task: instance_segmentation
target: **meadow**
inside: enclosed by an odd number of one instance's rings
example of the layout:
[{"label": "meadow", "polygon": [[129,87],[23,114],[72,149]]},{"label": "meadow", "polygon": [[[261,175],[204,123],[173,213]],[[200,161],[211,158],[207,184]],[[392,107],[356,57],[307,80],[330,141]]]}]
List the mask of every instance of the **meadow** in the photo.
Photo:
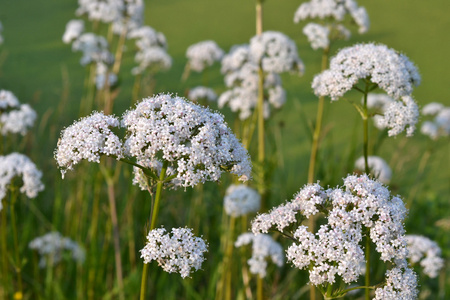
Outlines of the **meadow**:
[{"label": "meadow", "polygon": [[[74,15],[79,3],[74,0],[0,1],[0,19],[4,41],[0,46],[0,89],[13,92],[20,102],[29,104],[38,114],[34,125],[25,136],[3,135],[1,156],[13,152],[25,153],[42,172],[42,181],[45,187],[33,200],[21,195],[12,202],[12,191],[5,198],[1,216],[3,229],[1,298],[12,299],[137,299],[142,292],[141,283],[144,264],[139,251],[144,247],[149,229],[155,229],[150,219],[158,178],[150,188],[152,195],[132,184],[133,170],[129,164],[105,158],[99,164],[82,161],[62,179],[55,153],[62,131],[80,118],[92,114],[79,106],[89,93],[88,68],[80,65],[81,53],[72,51],[62,40],[67,22],[76,18],[85,20],[86,32],[94,30],[107,36],[108,24],[94,25],[85,18]],[[235,248],[233,244],[238,235],[251,229],[252,218],[290,200],[309,181],[308,173],[318,100],[311,85],[315,76],[321,72],[321,50],[313,50],[302,30],[308,21],[293,23],[294,12],[305,1],[267,0],[263,2],[263,29],[282,32],[294,41],[305,67],[304,76],[287,73],[280,74],[287,101],[265,121],[266,134],[265,146],[267,157],[261,160],[257,142],[258,126],[247,148],[253,163],[252,181],[246,183],[263,194],[262,208],[243,217],[230,217],[224,210],[224,197],[230,184],[237,184],[236,176],[224,173],[218,182],[207,182],[198,186],[163,190],[156,228],[189,227],[209,245],[200,269],[183,279],[180,274],[164,272],[155,261],[149,264],[143,299],[307,299],[321,298],[319,287],[315,296],[311,297],[308,270],[301,270],[285,259],[281,268],[268,261],[267,276],[253,275],[246,262],[252,254],[251,246]],[[167,52],[172,58],[172,68],[143,78],[139,94],[135,92],[136,77],[132,73],[136,48],[132,39],[126,40],[117,84],[108,91],[114,96],[113,113],[119,117],[141,99],[163,92],[186,97],[190,89],[202,85],[210,87],[219,95],[227,90],[219,62],[201,73],[191,71],[187,79],[182,79],[187,61],[186,51],[190,45],[206,40],[214,40],[227,54],[233,45],[248,43],[255,34],[255,1],[229,0],[193,0],[189,1],[156,0],[145,2],[144,23],[165,35],[168,45]],[[392,178],[387,185],[392,195],[400,195],[409,211],[403,224],[407,234],[423,235],[436,242],[442,250],[444,265],[434,279],[426,275],[419,265],[413,266],[418,276],[419,299],[446,299],[450,297],[449,249],[450,147],[448,135],[434,140],[420,132],[421,124],[429,117],[421,115],[412,138],[403,133],[393,137],[369,124],[368,153],[384,158],[392,170]],[[450,107],[448,77],[450,42],[446,37],[450,28],[448,0],[421,1],[417,0],[358,1],[366,9],[371,22],[367,33],[359,34],[352,27],[350,39],[336,41],[330,51],[331,58],[341,49],[359,43],[378,43],[401,52],[416,65],[421,76],[421,84],[414,88],[413,96],[420,109],[434,101]],[[354,172],[367,173],[367,169],[356,171],[355,160],[363,155],[362,117],[350,103],[361,103],[361,94],[354,91],[346,94],[346,100],[331,101],[325,97],[321,137],[313,182],[319,181],[323,188],[342,186],[344,177]],[[40,268],[40,255],[28,245],[34,238],[56,231],[75,242],[84,253],[84,259],[77,262],[65,251],[60,262],[53,264],[51,255]],[[232,131],[242,140],[245,136],[239,131],[246,126],[227,106],[220,110]],[[385,269],[373,247],[371,285],[382,281]],[[279,232],[270,234],[286,252],[291,242]],[[342,295],[346,299],[369,299],[364,289]],[[102,92],[97,91],[93,109],[102,110]],[[122,282],[118,282],[118,254],[121,261]],[[115,202],[117,221],[112,219],[111,201]],[[334,287],[338,290],[346,285],[341,279]],[[219,110],[217,103],[210,103],[212,110]],[[114,134],[123,134],[124,128],[114,130]],[[317,224],[323,225],[326,218],[318,218]],[[9,230],[15,217],[16,230]],[[115,36],[112,48],[119,42]],[[19,287],[18,272],[22,278]]]}]

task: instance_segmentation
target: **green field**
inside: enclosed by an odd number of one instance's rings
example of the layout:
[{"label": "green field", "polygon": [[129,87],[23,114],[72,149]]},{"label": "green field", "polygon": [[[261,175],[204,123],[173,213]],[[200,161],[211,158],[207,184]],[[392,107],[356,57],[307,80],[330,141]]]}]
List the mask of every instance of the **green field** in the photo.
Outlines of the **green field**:
[{"label": "green field", "polygon": [[[36,199],[19,202],[18,215],[22,256],[28,258],[24,267],[25,299],[85,299],[91,281],[96,288],[91,299],[116,299],[114,257],[106,193],[99,179],[97,165],[84,163],[62,179],[52,156],[61,130],[78,119],[86,71],[79,63],[81,53],[75,53],[61,39],[67,22],[76,17],[77,0],[1,0],[0,5],[0,21],[3,26],[4,43],[0,47],[0,89],[11,90],[22,103],[29,103],[38,113],[37,123],[26,138],[12,139],[15,149],[28,155],[42,171],[46,188]],[[419,69],[423,81],[413,94],[420,107],[433,101],[450,106],[449,58],[450,2],[446,0],[360,0],[359,4],[366,7],[371,23],[369,32],[361,36],[353,31],[350,41],[339,41],[332,50],[332,55],[341,48],[360,42],[382,43],[405,54]],[[302,32],[303,24],[293,24],[293,14],[302,1],[282,0],[266,0],[264,4],[264,30],[281,31],[295,41],[306,67],[305,76],[282,74],[283,85],[287,92],[287,103],[268,123],[270,147],[278,150],[273,156],[276,162],[268,208],[288,200],[306,183],[311,143],[311,127],[315,119],[317,99],[311,88],[312,79],[320,70],[320,51],[313,51]],[[166,35],[173,62],[172,69],[155,75],[155,93],[166,92],[184,95],[187,89],[204,83],[204,74],[193,74],[183,83],[181,78],[186,62],[185,52],[189,45],[211,38],[227,53],[232,45],[247,43],[255,33],[255,1],[243,0],[155,0],[146,2],[145,23]],[[402,134],[393,138],[383,138],[380,148],[376,141],[381,136],[371,128],[371,151],[385,159],[394,171],[390,187],[393,193],[402,195],[410,210],[406,225],[407,233],[425,235],[437,241],[442,249],[448,266],[449,246],[448,232],[434,225],[437,220],[450,217],[450,145],[448,138],[433,142],[417,130],[413,137],[407,138]],[[209,242],[209,253],[202,270],[193,273],[191,279],[181,280],[178,274],[166,274],[153,263],[150,268],[152,299],[213,299],[215,286],[219,273],[217,267],[222,259],[220,244],[225,225],[222,203],[224,191],[231,179],[224,175],[221,184],[206,183],[202,207],[193,207],[196,190],[165,191],[165,201],[158,221],[167,228],[195,224],[198,236],[202,234]],[[324,122],[325,135],[320,149],[317,177],[323,185],[341,185],[343,177],[352,172],[355,159],[362,155],[362,133],[360,116],[350,104],[342,100],[331,103],[326,99]],[[131,184],[129,167],[124,165],[116,197],[121,228],[121,241],[125,246],[122,254],[126,299],[138,299],[142,264],[137,251],[143,247],[146,219],[151,208],[147,195]],[[51,230],[56,230],[82,244],[88,250],[84,266],[67,263],[52,270],[37,270],[32,261],[33,253],[27,247],[30,240]],[[279,272],[271,265],[264,292],[276,299],[307,299],[307,293],[302,288],[308,280],[304,273],[286,264]],[[134,65],[133,41],[127,41],[114,113],[119,116],[130,107],[134,78],[130,71]],[[450,295],[450,276],[448,269],[438,279],[425,279],[419,284],[431,294],[425,299],[447,299]],[[226,89],[217,63],[207,74],[208,84],[219,93]],[[428,150],[431,154],[423,171],[418,173],[419,165]],[[223,112],[232,129],[235,117],[228,108]],[[241,288],[236,288],[234,297],[244,299]],[[350,94],[349,99],[359,101],[360,94]],[[257,150],[255,144],[249,149],[252,156]],[[235,254],[239,264],[242,259]]]}]

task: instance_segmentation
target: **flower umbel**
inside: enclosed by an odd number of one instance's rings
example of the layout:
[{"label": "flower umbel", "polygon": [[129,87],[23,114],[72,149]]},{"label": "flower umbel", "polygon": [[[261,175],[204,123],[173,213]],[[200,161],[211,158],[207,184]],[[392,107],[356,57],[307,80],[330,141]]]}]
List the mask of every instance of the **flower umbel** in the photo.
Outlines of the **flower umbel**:
[{"label": "flower umbel", "polygon": [[171,233],[167,233],[164,228],[157,229],[151,230],[147,236],[147,244],[141,251],[141,256],[146,264],[154,260],[158,262],[158,265],[162,267],[164,271],[171,273],[173,272],[180,273],[181,277],[184,278],[189,276],[193,269],[199,270],[204,260],[204,254],[207,250],[207,245],[202,238],[193,236],[192,229],[186,228],[172,228]]}]

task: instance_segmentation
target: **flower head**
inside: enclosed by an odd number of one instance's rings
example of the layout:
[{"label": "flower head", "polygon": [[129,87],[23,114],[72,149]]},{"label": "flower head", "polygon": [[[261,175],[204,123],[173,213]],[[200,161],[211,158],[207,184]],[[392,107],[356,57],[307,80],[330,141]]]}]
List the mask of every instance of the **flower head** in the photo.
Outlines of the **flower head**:
[{"label": "flower head", "polygon": [[136,108],[125,113],[122,122],[127,131],[127,136],[124,144],[126,156],[134,157],[139,161],[148,159],[153,160],[165,161],[175,170],[182,186],[194,186],[201,182],[219,180],[220,176],[224,169],[228,170],[232,173],[238,175],[243,180],[250,178],[251,167],[247,151],[242,146],[223,120],[223,116],[179,97],[174,97],[168,94],[161,94],[154,97],[145,99],[136,105]]},{"label": "flower head", "polygon": [[391,262],[398,266],[397,262],[405,259],[407,254],[406,243],[404,236],[403,222],[406,212],[403,202],[399,197],[391,196],[389,190],[380,183],[364,174],[360,176],[350,175],[345,178],[343,187],[331,188],[325,190],[317,184],[307,185],[289,202],[273,209],[269,213],[260,215],[252,222],[252,229],[255,234],[265,232],[274,226],[280,231],[321,212],[326,214],[326,223],[322,225],[316,233],[308,231],[307,227],[303,225],[293,229],[293,236],[296,242],[287,249],[287,259],[300,269],[309,268],[310,282],[315,285],[322,285],[335,282],[337,275],[346,283],[357,281],[361,273],[361,266],[365,261],[362,243],[363,237],[366,233],[364,228],[369,229],[368,236],[376,246],[376,250],[380,255],[381,260]]},{"label": "flower head", "polygon": [[114,59],[113,55],[109,51],[109,47],[108,43],[104,37],[96,35],[92,33],[84,33],[77,39],[73,42],[72,47],[72,51],[82,51],[83,55],[80,61],[80,65],[84,66],[94,62],[99,63],[111,64]]},{"label": "flower head", "polygon": [[424,122],[421,127],[421,133],[428,136],[434,140],[436,140],[440,137],[450,136],[450,107],[445,107],[443,104],[434,102],[435,103],[430,103],[424,106],[422,110],[423,115],[430,116],[434,116],[433,120]]},{"label": "flower head", "polygon": [[72,20],[67,23],[66,28],[66,29],[62,38],[63,42],[66,44],[70,43],[80,37],[84,30],[84,21],[82,20]]},{"label": "flower head", "polygon": [[83,262],[85,258],[85,252],[79,245],[79,244],[68,238],[64,237],[58,232],[50,232],[34,239],[29,243],[29,249],[37,250],[41,257],[39,263],[39,268],[45,268],[48,263],[55,265],[62,260],[62,252],[67,251],[71,252],[72,257],[75,261],[79,262]]},{"label": "flower head", "polygon": [[67,170],[70,170],[83,159],[93,162],[99,163],[101,155],[114,156],[118,158],[123,157],[123,153],[122,142],[118,136],[110,129],[120,126],[119,120],[113,116],[107,116],[99,112],[94,113],[73,123],[73,124],[62,131],[55,153],[55,158],[63,176]]},{"label": "flower head", "polygon": [[437,243],[424,236],[416,235],[406,235],[405,238],[407,243],[407,247],[409,251],[408,258],[411,264],[415,264],[419,262],[421,267],[423,268],[423,272],[428,276],[432,278],[437,277],[440,270],[444,265],[444,261],[441,256],[441,250]]},{"label": "flower head", "polygon": [[208,40],[204,41],[189,46],[186,52],[186,57],[188,58],[188,62],[191,70],[198,72],[202,72],[206,67],[212,66],[214,62],[221,60],[225,52],[212,40]]},{"label": "flower head", "polygon": [[280,267],[284,265],[284,259],[283,250],[280,244],[273,240],[271,236],[264,234],[255,235],[252,233],[242,233],[237,239],[235,243],[235,247],[240,247],[252,243],[252,257],[248,261],[250,268],[250,272],[253,274],[258,274],[260,278],[264,278],[266,275],[267,263],[267,259],[270,257],[273,263]]},{"label": "flower head", "polygon": [[207,250],[207,245],[202,238],[194,236],[191,229],[187,228],[172,228],[171,233],[167,233],[164,228],[152,229],[147,236],[147,243],[141,251],[141,256],[146,264],[152,261],[157,261],[158,265],[162,267],[164,271],[171,273],[174,272],[180,273],[181,277],[184,278],[189,276],[193,268],[199,270],[204,260],[204,254]]},{"label": "flower head", "polygon": [[0,210],[1,208],[1,200],[5,197],[10,186],[15,177],[19,177],[23,183],[22,187],[20,187],[20,192],[26,194],[27,197],[31,198],[35,198],[39,192],[43,190],[44,186],[41,181],[42,172],[37,169],[35,164],[25,155],[17,153],[12,153],[5,156],[0,156]]},{"label": "flower head", "polygon": [[250,41],[249,50],[250,48],[250,57],[256,65],[260,64],[265,72],[269,72],[280,73],[289,71],[292,72],[297,72],[302,75],[304,71],[304,65],[300,58],[299,59],[297,48],[294,42],[281,32],[267,31],[255,36]]},{"label": "flower head", "polygon": [[332,100],[336,100],[342,96],[356,85],[360,79],[365,79],[369,80],[385,91],[387,94],[395,99],[399,99],[403,96],[409,96],[412,92],[413,86],[420,85],[420,77],[415,66],[411,63],[407,57],[383,45],[367,44],[358,44],[356,45],[342,49],[336,56],[331,59],[330,68],[320,74],[315,76],[312,85],[316,95],[321,96],[330,96]]},{"label": "flower head", "polygon": [[375,300],[392,300],[403,299],[408,300],[417,299],[418,290],[417,289],[417,277],[415,273],[410,268],[397,266],[390,270],[386,271],[386,282],[385,286],[381,288],[377,288],[375,291]]},{"label": "flower head", "polygon": [[229,215],[233,217],[238,217],[250,213],[258,211],[260,207],[261,197],[257,191],[245,185],[232,185],[227,188],[225,197],[224,198],[224,206],[225,212]]},{"label": "flower head", "polygon": [[352,20],[359,28],[359,33],[365,33],[369,28],[370,23],[366,9],[358,6],[356,1],[352,0],[310,0],[310,1],[302,3],[298,8],[294,16],[294,22],[297,23],[303,20],[312,19],[333,19],[336,21],[342,22],[348,14]]}]

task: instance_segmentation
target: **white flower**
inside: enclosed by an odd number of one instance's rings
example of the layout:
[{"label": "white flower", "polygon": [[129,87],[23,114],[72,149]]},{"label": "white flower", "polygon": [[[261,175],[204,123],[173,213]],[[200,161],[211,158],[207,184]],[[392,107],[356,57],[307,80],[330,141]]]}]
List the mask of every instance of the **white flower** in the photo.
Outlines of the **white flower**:
[{"label": "white flower", "polygon": [[430,115],[434,116],[438,114],[445,106],[443,104],[435,102],[431,102],[433,103],[429,103],[422,108],[422,114],[425,115]]},{"label": "white flower", "polygon": [[152,72],[159,70],[167,70],[171,68],[172,64],[172,59],[168,53],[163,48],[157,47],[152,47],[146,48],[137,52],[135,56],[135,60],[139,65],[131,70],[133,75],[142,74],[145,70],[149,70]]},{"label": "white flower", "polygon": [[13,179],[17,177],[20,177],[23,184],[20,188],[20,192],[26,194],[27,197],[31,198],[35,198],[39,192],[43,190],[44,186],[41,181],[42,172],[37,169],[35,164],[26,156],[18,153],[12,153],[5,156],[0,156],[0,207],[1,205],[1,200],[5,197]]},{"label": "white flower", "polygon": [[144,9],[145,9],[143,0],[118,0],[123,3],[121,3],[121,11],[113,21],[113,25],[112,28],[114,33],[119,35],[123,33],[123,32],[127,33],[141,27],[143,23],[144,15]]},{"label": "white flower", "polygon": [[188,62],[191,70],[198,72],[202,71],[207,67],[212,66],[214,62],[221,60],[225,52],[212,40],[207,41],[203,41],[189,46],[186,52],[186,57],[188,58]]},{"label": "white flower", "polygon": [[224,198],[224,206],[225,212],[229,215],[233,217],[238,217],[250,213],[259,211],[261,198],[257,191],[245,185],[235,185],[233,184],[227,188],[225,197]]},{"label": "white flower", "polygon": [[250,268],[250,272],[253,274],[258,274],[260,278],[264,278],[266,276],[267,262],[267,258],[270,257],[273,263],[280,267],[284,265],[284,259],[283,250],[280,244],[273,240],[272,237],[266,234],[261,234],[255,235],[252,233],[242,233],[237,239],[235,243],[235,247],[240,247],[252,243],[252,257],[248,261]]},{"label": "white flower", "polygon": [[92,33],[84,33],[77,39],[73,42],[72,47],[72,51],[80,51],[83,53],[83,57],[81,58],[80,63],[83,66],[87,65],[93,62],[99,63],[100,62],[107,64],[111,64],[114,59],[113,55],[109,52],[108,47],[109,47],[108,43],[104,37],[96,35]]},{"label": "white flower", "polygon": [[217,100],[217,96],[215,92],[210,88],[209,88],[202,86],[197,86],[189,91],[188,97],[190,100],[198,102],[200,100],[205,99],[209,101],[215,101]]},{"label": "white flower", "polygon": [[107,116],[99,112],[95,112],[89,116],[81,119],[75,122],[61,132],[61,137],[58,142],[57,148],[55,152],[55,158],[63,176],[67,170],[70,170],[83,159],[93,162],[99,163],[101,155],[117,156],[117,159],[123,157],[122,143],[118,136],[110,129],[120,126],[119,120],[113,116]]},{"label": "white flower", "polygon": [[421,131],[423,134],[428,136],[434,140],[436,140],[440,137],[450,136],[450,107],[446,107],[440,103],[433,102],[433,103],[428,104],[423,107],[422,112],[425,115],[430,115],[435,117],[432,121],[426,121],[422,124]]},{"label": "white flower", "polygon": [[74,40],[75,40],[83,33],[84,29],[84,21],[82,20],[72,20],[67,23],[66,28],[66,29],[62,38],[63,42],[66,44],[70,43]]},{"label": "white flower", "polygon": [[0,111],[5,111],[11,108],[15,108],[19,106],[20,103],[19,102],[17,98],[12,92],[5,90],[0,90]]},{"label": "white flower", "polygon": [[86,14],[89,20],[94,21],[100,21],[105,23],[109,23],[119,18],[124,8],[124,2],[115,0],[78,0],[79,7],[76,11],[76,15],[80,16]]},{"label": "white flower", "polygon": [[136,39],[136,45],[138,49],[143,50],[149,48],[157,47],[160,48],[167,49],[167,42],[166,38],[163,33],[157,31],[149,26],[143,26],[133,30],[128,34],[128,38],[132,39]]},{"label": "white flower", "polygon": [[[368,159],[368,164],[371,174],[373,174],[375,178],[376,178],[387,185],[390,181],[392,176],[392,172],[391,169],[384,159],[380,158],[382,157],[375,156],[369,156]],[[361,157],[356,160],[355,164],[355,168],[364,172],[365,170],[365,164],[364,157]]]},{"label": "white flower", "polygon": [[27,104],[23,104],[17,109],[6,112],[0,114],[0,126],[2,135],[6,135],[9,133],[20,133],[21,135],[25,135],[29,129],[33,126],[37,116],[35,111]]},{"label": "white flower", "polygon": [[368,31],[370,24],[367,12],[364,7],[359,7],[355,0],[310,0],[309,2],[305,2],[300,5],[294,15],[294,22],[297,23],[303,20],[312,19],[320,19],[324,20],[330,18],[334,19],[336,21],[342,22],[347,14],[349,15],[359,28],[359,33],[364,33]]},{"label": "white flower", "polygon": [[[258,65],[252,59],[252,55],[248,45],[232,46],[229,54],[225,55],[222,61],[222,66],[221,70],[225,77],[225,85],[230,88],[219,96],[218,103],[219,108],[228,105],[233,112],[238,112],[240,120],[244,120],[250,117],[254,108],[256,108],[258,100],[258,80],[259,82]],[[281,80],[279,75],[273,72],[269,72],[264,75],[264,88],[267,92],[267,99],[264,100],[264,117],[268,118],[270,114],[269,102],[274,107],[278,109],[286,102],[286,94],[281,85]]]},{"label": "white flower", "polygon": [[415,273],[411,269],[407,268],[396,267],[386,272],[386,285],[382,288],[377,288],[375,291],[375,299],[380,300],[410,300],[417,299],[418,290],[417,289],[417,278]]},{"label": "white flower", "polygon": [[250,41],[250,56],[253,62],[257,65],[261,64],[262,67],[265,72],[269,72],[280,73],[289,71],[292,72],[297,72],[302,75],[304,71],[304,65],[298,55],[297,48],[294,42],[281,32],[267,31],[255,36]]},{"label": "white flower", "polygon": [[411,264],[415,264],[419,262],[421,267],[423,268],[423,272],[429,277],[434,278],[438,276],[438,272],[444,265],[444,260],[441,256],[441,250],[437,243],[424,236],[416,235],[406,235],[405,238],[407,242],[407,247],[409,251],[408,258]]},{"label": "white flower", "polygon": [[329,38],[328,38],[330,31],[328,27],[320,25],[321,24],[312,23],[308,23],[303,29],[303,33],[307,36],[308,40],[311,44],[312,49],[327,48],[329,45]]},{"label": "white flower", "polygon": [[409,96],[402,96],[400,101],[396,101],[391,103],[386,109],[383,116],[379,117],[377,120],[379,126],[389,128],[388,133],[389,136],[393,136],[397,135],[406,129],[406,136],[412,136],[415,130],[415,126],[418,121],[419,114],[419,110],[417,105],[413,98]]},{"label": "white flower", "polygon": [[223,116],[179,97],[174,97],[168,94],[161,94],[154,97],[145,99],[136,105],[135,109],[124,114],[122,123],[127,131],[127,137],[124,144],[127,156],[135,157],[137,161],[146,160],[156,160],[165,161],[177,172],[177,176],[183,187],[194,186],[201,182],[219,180],[220,176],[224,169],[241,177],[244,181],[250,178],[251,166],[247,151],[242,146],[223,120]]},{"label": "white flower", "polygon": [[[367,44],[358,44],[354,46],[345,48],[338,52],[336,56],[331,59],[330,68],[315,77],[313,81],[312,86],[317,96],[330,96],[332,100],[336,100],[342,96],[356,85],[360,79],[368,79],[386,92],[387,94],[395,99],[410,95],[414,86],[420,84],[420,77],[415,66],[410,62],[406,56],[399,54],[395,51],[383,45]],[[407,100],[402,99],[408,106]]]},{"label": "white flower", "polygon": [[199,270],[204,260],[204,254],[207,250],[207,245],[202,238],[193,236],[192,229],[186,228],[172,228],[171,235],[163,228],[151,230],[147,236],[147,243],[141,251],[141,256],[146,264],[154,260],[163,268],[163,270],[170,273],[175,272],[180,273],[181,277],[184,278],[189,276],[193,267],[195,270]]},{"label": "white flower", "polygon": [[[346,283],[357,281],[362,271],[361,267],[365,261],[362,242],[368,228],[370,240],[374,243],[382,261],[388,261],[400,268],[400,261],[405,260],[407,253],[403,224],[406,211],[403,202],[399,197],[391,196],[389,190],[376,180],[372,180],[365,174],[360,176],[350,175],[345,178],[343,187],[331,188],[325,190],[317,184],[307,185],[300,190],[293,200],[273,209],[269,213],[260,215],[252,222],[252,230],[255,234],[268,231],[273,227],[282,232],[286,227],[298,224],[304,220],[320,212],[325,214],[325,223],[321,225],[317,233],[309,232],[307,227],[302,225],[294,227],[292,236],[297,241],[287,249],[287,259],[300,269],[309,268],[310,282],[315,285],[322,285],[335,283],[337,275]],[[405,266],[401,265],[402,269],[407,271]]]},{"label": "white flower", "polygon": [[85,258],[85,252],[77,243],[70,239],[62,236],[59,232],[50,232],[34,239],[29,243],[29,249],[37,250],[41,257],[39,263],[39,268],[45,268],[49,262],[52,266],[60,262],[62,258],[62,254],[65,250],[71,252],[72,257],[75,261],[80,262],[84,262]]}]

